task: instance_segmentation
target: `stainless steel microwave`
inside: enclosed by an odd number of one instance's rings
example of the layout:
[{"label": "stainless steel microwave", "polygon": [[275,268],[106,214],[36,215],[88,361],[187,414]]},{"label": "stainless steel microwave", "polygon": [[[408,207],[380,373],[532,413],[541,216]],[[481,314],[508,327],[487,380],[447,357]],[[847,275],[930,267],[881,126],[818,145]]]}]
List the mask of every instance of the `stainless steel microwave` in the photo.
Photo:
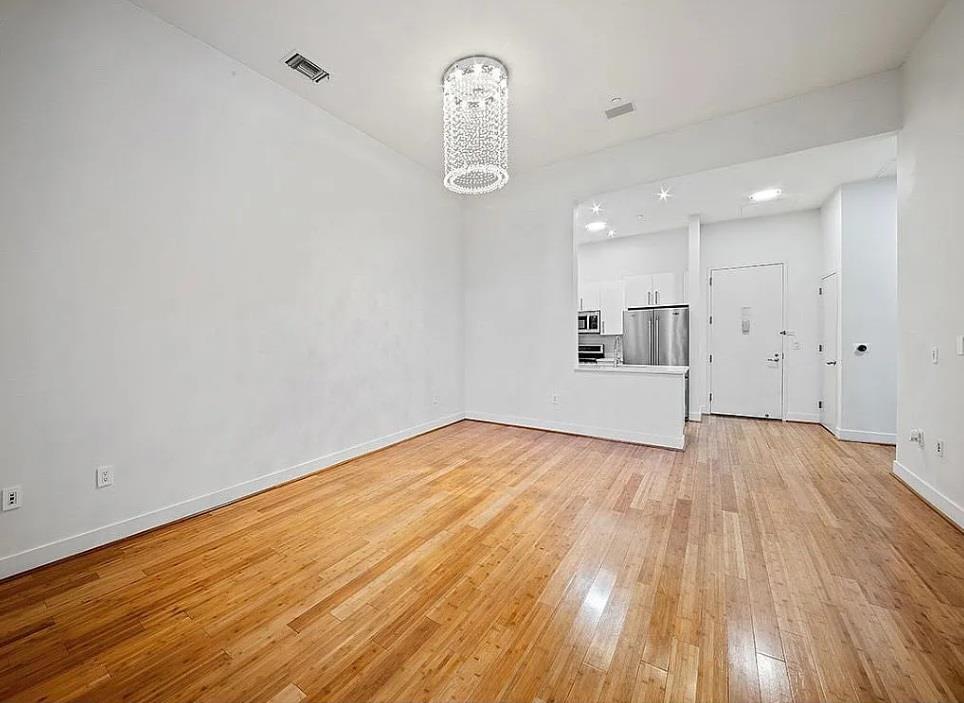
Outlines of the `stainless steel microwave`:
[{"label": "stainless steel microwave", "polygon": [[578,314],[578,332],[584,334],[600,334],[600,311],[580,311]]}]

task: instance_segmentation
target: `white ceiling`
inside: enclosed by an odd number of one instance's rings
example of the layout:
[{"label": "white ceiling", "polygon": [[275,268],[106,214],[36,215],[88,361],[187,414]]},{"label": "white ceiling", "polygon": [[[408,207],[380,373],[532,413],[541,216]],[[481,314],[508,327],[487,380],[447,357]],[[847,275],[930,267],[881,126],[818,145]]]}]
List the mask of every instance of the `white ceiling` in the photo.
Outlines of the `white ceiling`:
[{"label": "white ceiling", "polygon": [[[510,69],[510,172],[517,172],[636,138],[897,67],[945,0],[405,0],[135,0],[138,4],[283,85],[391,147],[434,170],[440,169],[440,77],[447,64],[467,54],[489,53],[503,60]],[[280,61],[294,49],[331,71],[331,80],[316,85],[295,74]],[[602,113],[614,95],[636,102],[635,112],[608,122]]]},{"label": "white ceiling", "polygon": [[[686,227],[690,214],[699,214],[702,222],[709,223],[810,209],[820,207],[840,184],[896,174],[897,142],[895,134],[820,147],[786,155],[654,182],[596,196],[578,205],[575,212],[574,233],[577,243],[608,240],[608,231],[590,235],[584,225],[592,220],[604,220],[617,236],[630,236]],[[758,204],[748,200],[751,193],[770,187],[782,188],[784,194],[777,200]],[[664,202],[657,195],[663,187],[673,196]],[[601,208],[597,215],[591,210],[594,204]]]}]

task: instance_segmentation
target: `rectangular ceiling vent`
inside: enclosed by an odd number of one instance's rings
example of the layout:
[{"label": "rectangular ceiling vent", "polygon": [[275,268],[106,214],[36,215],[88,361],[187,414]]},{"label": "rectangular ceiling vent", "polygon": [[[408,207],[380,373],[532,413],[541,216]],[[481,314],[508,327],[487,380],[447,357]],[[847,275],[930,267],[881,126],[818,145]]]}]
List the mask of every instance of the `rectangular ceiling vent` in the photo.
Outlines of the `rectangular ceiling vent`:
[{"label": "rectangular ceiling vent", "polygon": [[313,82],[318,83],[323,80],[330,78],[329,72],[325,70],[299,53],[294,53],[284,60],[288,66]]},{"label": "rectangular ceiling vent", "polygon": [[632,102],[628,102],[621,105],[616,106],[609,109],[605,110],[605,114],[608,120],[633,112],[635,108]]}]

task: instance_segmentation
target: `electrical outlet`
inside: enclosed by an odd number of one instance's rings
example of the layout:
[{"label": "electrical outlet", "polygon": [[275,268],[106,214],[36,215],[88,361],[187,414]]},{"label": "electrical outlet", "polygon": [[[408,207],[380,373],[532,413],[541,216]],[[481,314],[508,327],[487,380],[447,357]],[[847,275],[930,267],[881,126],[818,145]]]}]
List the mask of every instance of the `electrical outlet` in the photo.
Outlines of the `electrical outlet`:
[{"label": "electrical outlet", "polygon": [[553,393],[551,397],[551,400],[552,404],[557,405],[559,404],[559,394],[557,393]]},{"label": "electrical outlet", "polygon": [[114,467],[110,465],[97,467],[96,474],[96,484],[97,488],[104,488],[113,485],[114,479]]},{"label": "electrical outlet", "polygon": [[924,439],[923,435],[923,431],[919,429],[911,429],[909,436],[909,441],[913,442],[917,442],[919,445],[923,445],[923,441]]},{"label": "electrical outlet", "polygon": [[939,348],[935,346],[931,350],[931,360],[932,364],[939,364]]},{"label": "electrical outlet", "polygon": [[14,510],[20,508],[22,504],[22,490],[21,486],[11,486],[3,489],[3,494],[2,511]]},{"label": "electrical outlet", "polygon": [[935,443],[935,449],[937,455],[943,457],[944,455],[944,441],[939,439]]}]

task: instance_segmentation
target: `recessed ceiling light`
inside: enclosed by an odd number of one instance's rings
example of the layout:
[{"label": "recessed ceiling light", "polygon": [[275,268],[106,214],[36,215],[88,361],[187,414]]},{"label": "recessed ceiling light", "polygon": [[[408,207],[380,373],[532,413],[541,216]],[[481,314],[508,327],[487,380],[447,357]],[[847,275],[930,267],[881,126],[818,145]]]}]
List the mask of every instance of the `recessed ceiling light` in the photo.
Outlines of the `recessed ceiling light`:
[{"label": "recessed ceiling light", "polygon": [[749,199],[754,202],[765,202],[774,200],[778,198],[782,195],[782,189],[778,188],[768,188],[756,192],[750,195]]},{"label": "recessed ceiling light", "polygon": [[586,230],[593,233],[597,233],[603,231],[607,226],[607,222],[600,220],[588,223],[584,226]]},{"label": "recessed ceiling light", "polygon": [[671,192],[671,188],[661,186],[660,191],[657,196],[661,202],[667,202],[669,198],[673,197],[673,194]]},{"label": "recessed ceiling light", "polygon": [[599,214],[601,207],[598,203],[594,202],[591,209],[593,214]]}]

